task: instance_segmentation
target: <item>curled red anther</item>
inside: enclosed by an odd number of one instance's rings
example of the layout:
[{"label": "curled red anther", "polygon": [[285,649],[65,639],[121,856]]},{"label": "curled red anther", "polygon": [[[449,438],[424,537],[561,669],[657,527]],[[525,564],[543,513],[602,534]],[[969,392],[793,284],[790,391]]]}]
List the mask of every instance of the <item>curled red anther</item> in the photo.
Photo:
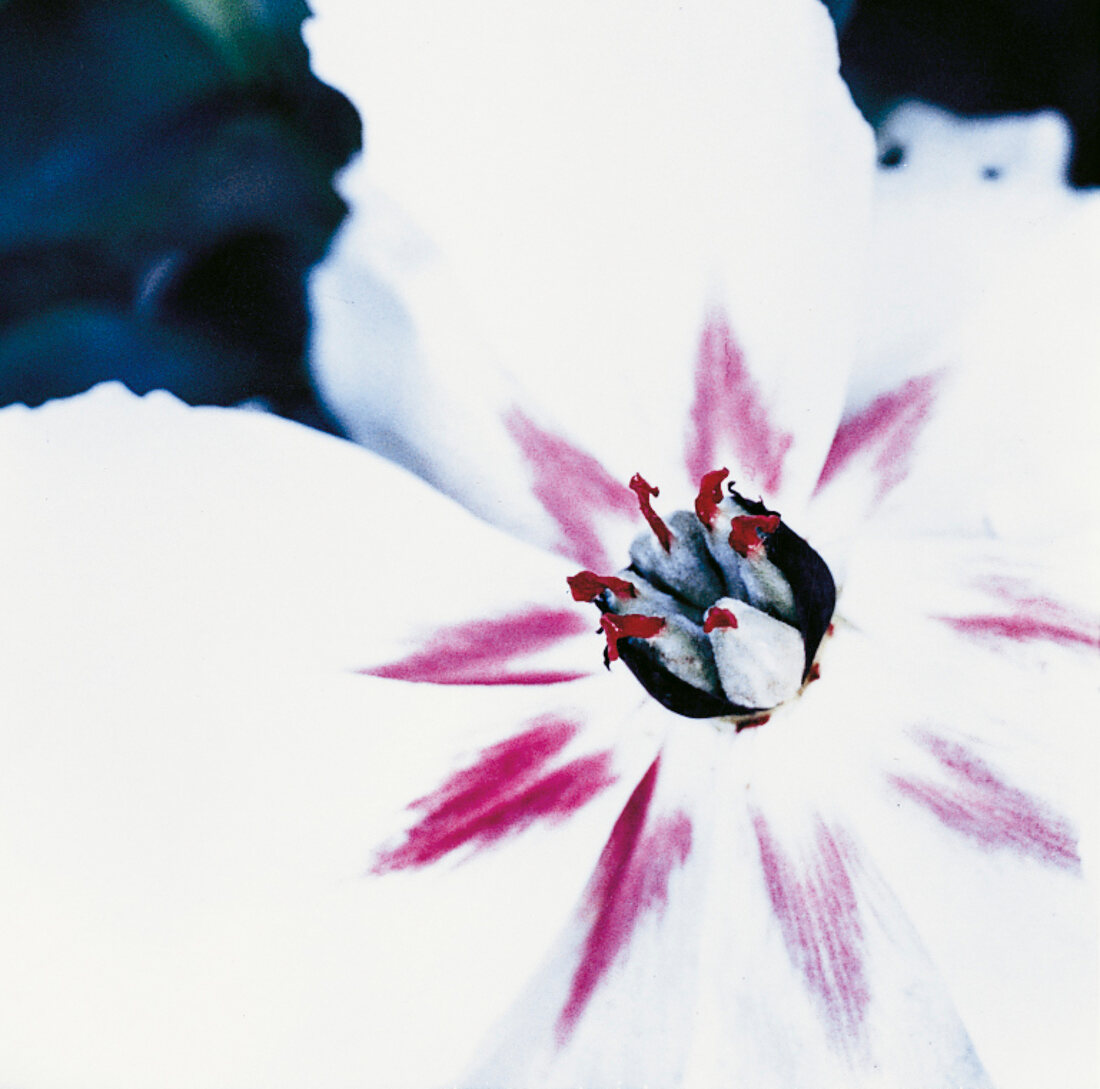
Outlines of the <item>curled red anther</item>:
[{"label": "curled red anther", "polygon": [[704,633],[708,634],[719,628],[738,628],[738,622],[736,616],[729,610],[715,605],[710,609],[705,618],[703,628]]},{"label": "curled red anther", "polygon": [[629,486],[636,494],[641,512],[666,553],[671,550],[672,535],[667,526],[653,509],[650,501],[651,497],[659,496],[659,489],[651,486],[640,474],[636,473],[629,482]]},{"label": "curled red anther", "polygon": [[747,515],[735,517],[732,521],[729,542],[730,546],[741,556],[745,557],[758,552],[763,548],[763,541],[758,534],[758,530],[768,533],[773,533],[779,528],[780,516],[772,513],[771,515]]},{"label": "curled red anther", "polygon": [[766,724],[770,719],[770,714],[764,714],[753,718],[739,722],[736,727],[736,733],[745,729],[754,728]]},{"label": "curled red anther", "polygon": [[613,661],[618,659],[618,641],[623,638],[650,638],[660,633],[665,628],[665,622],[662,618],[637,614],[620,615],[603,614],[600,623],[607,640],[608,658]]},{"label": "curled red anther", "polygon": [[820,665],[815,661],[811,666],[806,678],[806,684],[808,684],[819,679],[821,675]]},{"label": "curled red anther", "polygon": [[724,468],[708,472],[702,477],[698,494],[695,501],[695,509],[698,519],[708,528],[712,528],[717,514],[719,505],[723,498],[721,485],[728,475],[728,469]]},{"label": "curled red anther", "polygon": [[584,570],[575,575],[566,578],[574,600],[580,602],[593,602],[605,589],[620,597],[636,597],[635,587],[628,581],[612,576],[600,576],[588,570]]}]

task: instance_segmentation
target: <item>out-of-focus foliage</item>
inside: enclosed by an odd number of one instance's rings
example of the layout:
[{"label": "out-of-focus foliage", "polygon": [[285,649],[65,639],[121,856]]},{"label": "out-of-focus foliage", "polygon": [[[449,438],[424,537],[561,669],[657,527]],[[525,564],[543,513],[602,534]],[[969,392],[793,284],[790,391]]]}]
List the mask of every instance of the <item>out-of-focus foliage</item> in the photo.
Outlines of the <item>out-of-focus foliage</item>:
[{"label": "out-of-focus foliage", "polygon": [[359,121],[348,100],[313,77],[299,30],[306,6],[294,0],[83,0],[69,3],[10,0],[0,6],[0,367],[0,403],[31,403],[80,392],[101,379],[120,378],[138,393],[163,386],[189,402],[227,404],[260,397],[279,412],[326,424],[312,391],[304,359],[308,320],[303,279],[322,256],[346,209],[332,187],[333,174],[360,145]]}]

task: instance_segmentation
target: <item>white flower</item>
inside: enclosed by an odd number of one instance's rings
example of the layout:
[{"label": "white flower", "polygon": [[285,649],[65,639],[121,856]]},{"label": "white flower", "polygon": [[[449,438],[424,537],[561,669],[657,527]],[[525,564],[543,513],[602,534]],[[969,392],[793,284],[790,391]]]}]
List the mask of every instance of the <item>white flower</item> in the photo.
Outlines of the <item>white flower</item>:
[{"label": "white flower", "polygon": [[[542,550],[503,534],[376,455],[259,414],[187,409],[163,395],[138,400],[113,387],[41,410],[0,412],[5,711],[0,833],[0,1077],[20,1086],[137,1087],[520,1085],[981,1085],[1088,1084],[1094,977],[1089,904],[1075,828],[1093,754],[1088,740],[1096,632],[1080,556],[1034,494],[1019,501],[1043,531],[1006,540],[953,535],[941,485],[916,487],[925,466],[950,471],[954,438],[923,444],[961,384],[949,358],[841,419],[871,147],[837,83],[824,13],[780,3],[749,7],[620,8],[402,5],[381,13],[370,59],[407,73],[392,93],[425,127],[417,163],[388,179],[450,253],[480,312],[497,317],[492,346],[537,388],[532,400],[489,378],[469,314],[415,234],[399,226],[356,283],[319,278],[319,298],[369,315],[321,333],[387,363],[362,406],[363,436]],[[571,602],[563,579],[583,564],[610,576],[623,567],[639,520],[625,481],[637,470],[661,488],[660,511],[690,510],[703,471],[721,467],[823,553],[841,588],[834,635],[823,642],[819,677],[758,724],[682,718],[650,698],[620,661],[605,671],[593,607]],[[516,123],[497,132],[502,170],[468,131],[503,101]],[[473,19],[497,47],[472,56],[455,31]],[[407,118],[372,133],[377,151],[420,130]],[[374,214],[347,236],[376,244],[395,219]],[[556,412],[608,468],[545,424]],[[930,493],[946,508],[916,534]],[[548,48],[509,50],[517,34]]]},{"label": "white flower", "polygon": [[[820,571],[780,535],[790,523],[814,544],[856,492],[883,506],[920,456],[919,435],[936,402],[936,377],[911,380],[841,424],[813,495],[800,505],[802,520],[744,517],[707,507],[715,481],[704,482],[694,514],[653,516],[646,486],[643,511],[656,529],[614,555],[615,521],[635,505],[596,460],[515,412],[514,433],[532,468],[532,493],[559,523],[558,551],[608,577],[578,579],[573,597],[599,600],[610,659],[621,653],[655,700],[644,695],[618,662],[604,675],[597,640],[568,611],[500,574],[484,592],[501,603],[460,625],[431,630],[400,659],[371,664],[366,673],[411,685],[482,686],[488,717],[497,686],[542,691],[513,730],[469,756],[449,778],[411,804],[410,826],[376,857],[375,874],[443,869],[543,823],[552,829],[623,781],[590,877],[516,1008],[494,1027],[461,1085],[773,1084],[985,1085],[1015,1076],[1020,1055],[1003,1044],[1008,1022],[1022,1034],[1037,1016],[1030,988],[1019,1006],[971,962],[975,944],[1019,943],[1021,926],[1065,967],[1066,939],[1088,946],[1088,915],[1074,826],[1044,795],[1072,798],[1070,769],[1055,755],[1068,736],[1035,721],[1037,703],[1068,719],[1087,703],[1100,630],[1094,616],[1048,594],[1052,546],[916,533],[901,535],[859,523],[851,562],[839,568],[837,612],[813,664],[771,632],[795,630],[746,606],[746,600],[797,627],[811,661],[832,608]],[[737,464],[739,478],[780,488],[796,438],[777,424],[723,322],[714,319],[701,337],[684,463],[646,474],[688,509],[701,463]],[[483,896],[510,904],[522,882],[535,882],[542,895],[559,875],[536,870],[517,844],[509,862],[488,870]],[[445,926],[455,885],[426,877],[420,896],[437,899]],[[721,626],[707,637],[703,618],[732,610],[738,646]],[[642,622],[621,645],[616,613]],[[1090,992],[1091,965],[1080,978],[1079,1001]],[[1000,997],[992,1021],[990,983]],[[1059,1057],[1044,1049],[1045,1070]]]}]

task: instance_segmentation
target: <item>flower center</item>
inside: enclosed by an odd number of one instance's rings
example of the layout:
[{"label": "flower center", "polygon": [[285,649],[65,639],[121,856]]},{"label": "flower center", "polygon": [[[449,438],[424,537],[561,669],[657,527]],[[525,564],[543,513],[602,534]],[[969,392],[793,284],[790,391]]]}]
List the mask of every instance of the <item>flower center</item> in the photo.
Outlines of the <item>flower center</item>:
[{"label": "flower center", "polygon": [[693,511],[677,511],[665,522],[651,505],[660,492],[637,474],[630,482],[650,530],[637,538],[630,547],[630,564],[612,577],[583,571],[567,580],[575,600],[595,603],[602,613],[601,628],[606,637],[605,663],[621,659],[652,696],[673,712],[692,718],[733,718],[738,729],[764,721],[771,710],[797,695],[817,674],[814,658],[830,623],[835,603],[835,583],[824,560],[773,511],[735,492],[732,481],[723,488],[729,470],[721,469],[704,474]]}]

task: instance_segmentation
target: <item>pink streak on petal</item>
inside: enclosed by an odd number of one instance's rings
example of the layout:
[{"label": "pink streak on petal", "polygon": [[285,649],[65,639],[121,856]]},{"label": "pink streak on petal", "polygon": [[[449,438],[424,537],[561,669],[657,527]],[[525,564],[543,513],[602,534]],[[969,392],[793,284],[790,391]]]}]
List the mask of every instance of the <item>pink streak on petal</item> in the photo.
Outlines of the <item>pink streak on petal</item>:
[{"label": "pink streak on petal", "polygon": [[949,774],[949,783],[936,783],[925,779],[890,776],[892,785],[904,796],[924,806],[946,826],[972,840],[987,850],[1008,849],[1029,858],[1073,871],[1081,868],[1076,839],[1069,824],[1041,802],[1002,781],[987,764],[964,746],[922,731],[914,738],[934,756]]},{"label": "pink streak on petal", "polygon": [[690,478],[697,481],[727,460],[723,450],[733,450],[737,460],[734,477],[740,472],[750,474],[758,486],[773,494],[781,483],[784,459],[793,442],[793,436],[773,425],[759,390],[731,333],[725,314],[717,310],[708,317],[700,341],[696,366],[694,399],[690,414],[690,432],[684,457]]},{"label": "pink streak on petal", "polygon": [[534,480],[532,489],[534,496],[560,528],[562,537],[555,547],[556,551],[593,570],[606,570],[618,566],[606,555],[597,526],[597,515],[612,515],[636,521],[638,513],[636,498],[622,483],[613,478],[595,458],[574,446],[562,437],[540,428],[518,409],[514,408],[504,416],[504,424],[529,464]]},{"label": "pink streak on petal", "polygon": [[398,680],[445,685],[529,685],[561,683],[578,679],[589,674],[568,672],[513,671],[508,668],[513,659],[541,651],[560,641],[590,631],[592,624],[576,611],[532,607],[521,612],[496,618],[478,620],[441,629],[428,638],[422,649],[399,661],[357,670],[362,674]]},{"label": "pink streak on petal", "polygon": [[935,617],[956,630],[976,638],[1005,639],[1021,642],[1041,640],[1060,644],[1100,648],[1100,624],[1096,619],[1075,613],[1048,597],[1026,593],[1023,588],[1002,579],[985,579],[979,584],[1009,605],[1012,611],[1002,614],[976,614],[953,617],[943,616]]},{"label": "pink streak on petal", "polygon": [[1008,616],[986,615],[974,615],[958,617],[936,617],[941,621],[961,632],[977,637],[1001,638],[1016,641],[1044,640],[1065,645],[1079,645],[1100,648],[1100,637],[1071,627],[1042,620],[1032,616],[1017,614]]},{"label": "pink streak on petal", "polygon": [[547,715],[535,721],[530,730],[482,751],[475,763],[449,777],[435,792],[413,802],[409,809],[422,815],[398,847],[378,853],[371,871],[375,875],[425,867],[468,845],[477,852],[542,820],[558,824],[614,782],[609,751],[581,757],[557,767],[547,767],[577,733],[577,723]]},{"label": "pink streak on petal", "polygon": [[847,867],[854,859],[854,850],[844,837],[832,833],[824,824],[819,825],[816,841],[816,860],[801,877],[793,861],[781,851],[762,814],[754,813],[753,820],[767,889],[790,958],[823,1011],[831,1034],[841,1043],[863,1044],[864,1024],[870,995],[862,958],[863,934],[855,891]]},{"label": "pink streak on petal", "polygon": [[629,941],[635,927],[648,912],[665,910],[671,873],[685,862],[692,847],[692,827],[689,818],[679,810],[655,822],[650,830],[646,830],[647,817],[656,782],[660,757],[656,758],[635,789],[612,830],[585,895],[585,910],[591,922],[568,997],[557,1022],[556,1034],[559,1047],[567,1042],[595,991]]},{"label": "pink streak on petal", "polygon": [[815,494],[847,466],[856,455],[861,453],[874,454],[872,468],[879,478],[875,499],[880,500],[906,477],[915,442],[923,426],[927,421],[936,396],[940,374],[929,374],[909,380],[896,390],[881,395],[862,411],[843,420],[838,428],[815,489]]}]

